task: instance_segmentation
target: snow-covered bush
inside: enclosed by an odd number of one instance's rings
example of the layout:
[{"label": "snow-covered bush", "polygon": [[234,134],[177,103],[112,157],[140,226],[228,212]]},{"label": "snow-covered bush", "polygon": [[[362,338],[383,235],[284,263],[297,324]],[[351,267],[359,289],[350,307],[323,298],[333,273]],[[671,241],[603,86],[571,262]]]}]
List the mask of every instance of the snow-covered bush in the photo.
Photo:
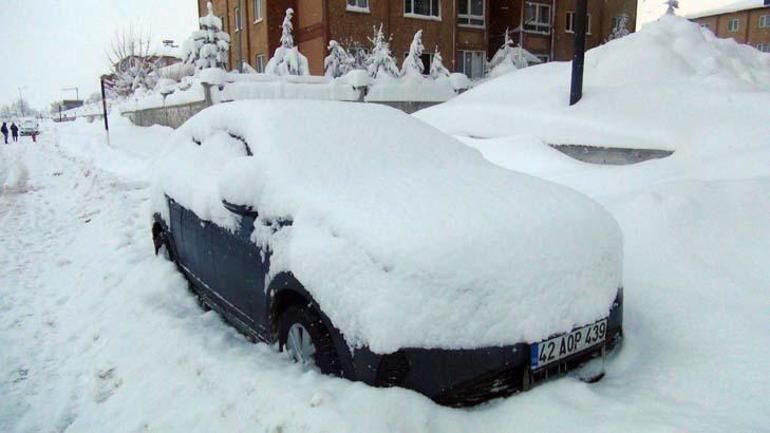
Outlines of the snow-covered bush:
[{"label": "snow-covered bush", "polygon": [[619,15],[611,32],[607,39],[609,41],[621,38],[626,36],[630,34],[630,30],[628,28],[628,23],[629,17],[625,14]]},{"label": "snow-covered bush", "polygon": [[331,40],[328,45],[329,55],[324,59],[325,75],[328,77],[335,78],[343,76],[353,69],[353,66],[356,60],[350,53],[335,40]]},{"label": "snow-covered bush", "polygon": [[527,67],[531,64],[541,63],[540,59],[535,56],[520,46],[514,44],[510,36],[510,32],[507,28],[505,35],[505,39],[504,43],[498,50],[488,64],[488,76],[494,78],[513,71]]},{"label": "snow-covered bush", "polygon": [[437,46],[435,49],[435,53],[431,62],[429,74],[430,74],[431,78],[436,79],[442,77],[448,77],[450,74],[449,70],[444,66],[442,56]]},{"label": "snow-covered bush", "polygon": [[389,41],[385,39],[382,23],[379,28],[374,27],[374,33],[373,37],[369,39],[372,45],[372,49],[366,61],[367,69],[371,78],[377,78],[382,76],[399,77],[399,71],[390,50]]},{"label": "snow-covered bush", "polygon": [[182,47],[184,63],[194,65],[197,70],[214,67],[225,69],[227,61],[230,41],[230,37],[227,33],[222,31],[222,21],[213,12],[213,6],[210,1],[207,5],[209,14],[199,19],[200,30],[193,32],[188,39],[184,42]]},{"label": "snow-covered bush", "polygon": [[111,76],[109,80],[109,91],[113,95],[125,98],[140,89],[145,90],[154,88],[157,81],[157,72],[156,56],[151,47],[151,37],[135,33],[132,29],[116,35],[110,46],[108,52],[108,58],[112,66]]},{"label": "snow-covered bush", "polygon": [[424,70],[424,66],[421,57],[424,51],[424,46],[422,42],[422,30],[418,30],[415,34],[411,43],[410,46],[409,52],[402,65],[401,75],[407,77],[422,77]]},{"label": "snow-covered bush", "polygon": [[298,51],[294,44],[292,19],[294,12],[292,8],[287,8],[282,26],[282,35],[280,39],[281,44],[276,50],[273,57],[268,61],[265,71],[268,74],[278,75],[282,76],[289,75],[309,75],[309,70],[307,58]]}]

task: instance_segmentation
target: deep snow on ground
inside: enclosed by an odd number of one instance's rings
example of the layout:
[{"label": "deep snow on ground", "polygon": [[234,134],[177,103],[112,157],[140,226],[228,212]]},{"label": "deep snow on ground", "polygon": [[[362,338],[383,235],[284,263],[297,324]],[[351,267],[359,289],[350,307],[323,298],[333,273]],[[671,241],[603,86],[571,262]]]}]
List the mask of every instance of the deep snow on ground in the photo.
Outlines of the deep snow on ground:
[{"label": "deep snow on ground", "polygon": [[770,98],[770,55],[729,39],[718,39],[708,30],[681,18],[667,16],[656,22],[647,24],[641,31],[588,51],[586,57],[584,95],[579,104],[569,107],[571,62],[553,62],[516,71],[481,85],[443,104],[418,112],[416,116],[451,134],[485,138],[505,137],[525,133],[535,134],[547,144],[578,144],[599,146],[683,150],[707,147],[724,149],[732,145],[767,139],[770,128],[770,110],[759,110]]},{"label": "deep snow on ground", "polygon": [[[769,279],[763,267],[769,260],[770,230],[767,223],[770,170],[748,160],[770,161],[767,149],[720,160],[689,174],[678,169],[673,158],[630,167],[601,167],[574,162],[546,147],[524,146],[520,152],[507,154],[524,170],[536,166],[539,175],[574,186],[599,199],[618,217],[625,235],[626,339],[621,351],[607,361],[607,378],[592,386],[568,377],[547,383],[527,393],[466,410],[444,408],[415,393],[401,389],[378,389],[301,370],[272,348],[248,342],[213,314],[200,311],[174,266],[152,254],[148,214],[149,189],[142,175],[123,175],[121,160],[151,163],[154,147],[163,148],[171,131],[116,126],[111,139],[116,148],[99,145],[100,125],[80,123],[47,128],[38,145],[21,144],[0,148],[4,159],[16,158],[30,170],[27,190],[0,195],[0,343],[0,431],[134,432],[139,431],[252,431],[449,432],[472,431],[673,432],[768,431],[770,408],[764,395],[769,388],[767,319]],[[128,138],[142,136],[144,147]]]},{"label": "deep snow on ground", "polygon": [[[153,255],[149,231],[149,177],[155,153],[165,149],[171,130],[135,128],[115,120],[111,148],[102,145],[100,124],[79,123],[47,127],[37,144],[0,145],[0,179],[7,179],[8,167],[25,167],[30,175],[22,188],[1,192],[0,208],[0,432],[128,432],[151,431],[176,432],[523,432],[764,432],[770,425],[770,335],[767,331],[770,294],[770,144],[766,116],[770,99],[759,90],[724,91],[705,89],[698,100],[715,99],[702,116],[692,136],[675,122],[649,122],[650,109],[663,110],[659,119],[683,113],[687,105],[646,105],[634,113],[645,124],[629,136],[647,144],[667,143],[666,137],[687,138],[686,145],[670,158],[617,168],[578,163],[544,145],[548,131],[540,122],[523,122],[513,130],[497,130],[492,140],[463,139],[495,163],[573,187],[600,201],[618,220],[624,233],[625,339],[620,351],[606,361],[607,377],[592,386],[568,377],[552,381],[527,393],[464,410],[443,408],[415,393],[401,389],[379,389],[303,371],[272,348],[249,343],[212,313],[200,311],[174,266]],[[732,103],[743,96],[749,107],[735,115]],[[651,95],[668,90],[651,86],[645,89]],[[707,146],[698,146],[694,136],[707,138]],[[605,126],[611,130],[615,117],[608,117]],[[629,106],[618,98],[616,107]]]}]

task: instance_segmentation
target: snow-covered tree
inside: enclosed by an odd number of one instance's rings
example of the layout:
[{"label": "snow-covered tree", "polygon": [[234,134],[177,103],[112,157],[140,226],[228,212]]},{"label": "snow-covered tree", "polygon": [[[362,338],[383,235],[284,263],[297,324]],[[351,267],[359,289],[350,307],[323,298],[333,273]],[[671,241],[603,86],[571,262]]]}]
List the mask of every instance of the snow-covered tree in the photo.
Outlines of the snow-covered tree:
[{"label": "snow-covered tree", "polygon": [[336,40],[331,40],[328,45],[329,54],[325,59],[324,63],[325,69],[325,75],[328,77],[335,78],[343,76],[353,69],[355,58],[343,47]]},{"label": "snow-covered tree", "polygon": [[401,76],[420,77],[424,74],[424,65],[421,58],[424,51],[424,47],[422,41],[422,30],[418,30],[415,34],[411,43],[408,55],[404,60],[402,65]]},{"label": "snow-covered tree", "polygon": [[156,68],[157,57],[151,49],[151,38],[134,32],[132,28],[116,35],[108,50],[108,59],[112,67],[108,86],[113,94],[124,97],[130,95],[138,90],[146,90],[154,88],[157,80]]},{"label": "snow-covered tree", "polygon": [[679,7],[679,0],[668,0],[663,4],[667,5],[667,9],[666,14],[669,15],[675,15],[676,13],[676,9],[680,8]]},{"label": "snow-covered tree", "polygon": [[489,76],[495,77],[511,71],[528,67],[531,64],[541,63],[542,61],[519,45],[514,45],[512,38],[510,36],[510,31],[506,29],[504,44],[498,50],[488,64]]},{"label": "snow-covered tree", "polygon": [[307,58],[298,51],[294,44],[292,19],[294,12],[292,8],[287,8],[282,26],[282,34],[280,40],[281,44],[276,50],[273,56],[268,62],[265,69],[266,74],[270,74],[283,76],[288,75],[309,75],[309,70]]},{"label": "snow-covered tree", "polygon": [[354,60],[352,65],[352,69],[357,70],[367,70],[367,65],[368,53],[367,49],[357,42],[355,41],[348,44],[348,48],[347,50],[352,56]]},{"label": "snow-covered tree", "polygon": [[399,71],[393,58],[389,46],[389,41],[385,39],[382,23],[379,28],[374,27],[374,33],[373,37],[369,39],[372,45],[372,49],[366,61],[367,69],[370,76],[374,78],[384,75],[395,77],[399,76]]},{"label": "snow-covered tree", "polygon": [[184,63],[194,65],[197,70],[209,68],[218,68],[225,69],[226,67],[230,42],[230,38],[228,34],[222,31],[222,22],[220,18],[213,14],[213,4],[209,1],[207,5],[208,11],[207,15],[199,19],[200,30],[194,31],[186,41],[182,44],[183,59]]},{"label": "snow-covered tree", "polygon": [[448,77],[450,74],[449,70],[443,65],[443,59],[437,45],[436,47],[434,56],[431,63],[429,72],[431,77],[435,79],[442,77]]},{"label": "snow-covered tree", "polygon": [[630,34],[628,27],[628,22],[629,18],[627,14],[622,14],[618,16],[617,21],[615,21],[615,25],[612,30],[607,39],[609,41],[621,38],[626,36]]}]

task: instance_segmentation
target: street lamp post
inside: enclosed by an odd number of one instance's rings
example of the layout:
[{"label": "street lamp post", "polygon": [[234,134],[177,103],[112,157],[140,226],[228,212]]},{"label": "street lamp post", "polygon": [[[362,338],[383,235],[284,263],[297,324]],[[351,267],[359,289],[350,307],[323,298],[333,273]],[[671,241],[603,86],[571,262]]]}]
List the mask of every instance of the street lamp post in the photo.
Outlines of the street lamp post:
[{"label": "street lamp post", "polygon": [[102,75],[100,78],[100,83],[102,103],[103,115],[106,138],[108,147],[111,147],[109,132],[109,128],[107,106],[106,102],[105,81],[105,77]]},{"label": "street lamp post", "polygon": [[19,94],[19,109],[21,113],[21,116],[24,117],[25,115],[24,110],[24,106],[22,92],[26,87],[27,86],[17,87]]},{"label": "street lamp post", "polygon": [[572,63],[572,72],[570,98],[570,106],[574,105],[581,100],[582,96],[586,35],[587,7],[587,0],[578,0],[573,24],[574,28],[574,51]]}]

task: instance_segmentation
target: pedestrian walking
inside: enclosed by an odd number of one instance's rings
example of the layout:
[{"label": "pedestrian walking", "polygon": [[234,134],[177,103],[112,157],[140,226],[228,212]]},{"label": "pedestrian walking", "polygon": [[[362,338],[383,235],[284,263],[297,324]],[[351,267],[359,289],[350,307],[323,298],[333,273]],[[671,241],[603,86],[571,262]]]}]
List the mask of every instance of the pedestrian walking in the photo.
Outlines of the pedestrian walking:
[{"label": "pedestrian walking", "polygon": [[5,122],[3,122],[1,127],[0,128],[0,132],[2,132],[4,139],[5,144],[8,144],[8,128]]},{"label": "pedestrian walking", "polygon": [[13,121],[10,128],[12,136],[14,142],[18,142],[18,128]]},{"label": "pedestrian walking", "polygon": [[38,133],[37,129],[32,129],[30,134],[32,139],[33,143],[36,143],[36,137]]}]

